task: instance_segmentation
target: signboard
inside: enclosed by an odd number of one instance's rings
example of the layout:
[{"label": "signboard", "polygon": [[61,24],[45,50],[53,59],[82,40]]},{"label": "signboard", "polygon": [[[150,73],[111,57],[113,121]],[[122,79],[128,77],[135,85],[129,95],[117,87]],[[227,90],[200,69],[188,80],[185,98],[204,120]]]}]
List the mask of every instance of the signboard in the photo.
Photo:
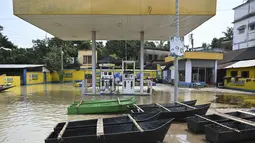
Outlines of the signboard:
[{"label": "signboard", "polygon": [[175,57],[182,57],[184,54],[184,38],[176,37],[171,37],[170,40],[170,56]]}]

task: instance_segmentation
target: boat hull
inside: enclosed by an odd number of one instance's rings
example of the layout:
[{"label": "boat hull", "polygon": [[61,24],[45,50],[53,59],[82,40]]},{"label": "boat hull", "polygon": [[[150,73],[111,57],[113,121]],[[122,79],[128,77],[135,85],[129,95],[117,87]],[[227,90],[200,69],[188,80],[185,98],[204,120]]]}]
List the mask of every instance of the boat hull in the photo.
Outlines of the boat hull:
[{"label": "boat hull", "polygon": [[[231,130],[225,128],[218,125],[212,124],[206,125],[205,128],[206,139],[211,142],[214,143],[241,143],[247,141],[254,141],[255,139],[255,127],[251,126],[236,122],[225,122],[227,123],[222,123],[222,124],[227,126],[233,128],[240,130],[240,132],[238,132]],[[254,118],[253,121],[255,121]]]},{"label": "boat hull", "polygon": [[137,129],[133,123],[119,124],[117,124],[109,126],[104,126],[104,135],[100,136],[96,136],[95,133],[96,134],[97,127],[80,128],[81,129],[66,130],[60,140],[57,139],[59,132],[54,131],[49,135],[45,141],[45,143],[59,143],[57,142],[66,143],[141,143],[158,142],[162,142],[164,139],[169,129],[173,119],[163,119],[159,117],[158,119],[152,119],[148,121],[137,122],[144,130],[145,131],[141,132]]},{"label": "boat hull", "polygon": [[[96,127],[97,123],[97,119],[93,119],[91,120],[77,121],[69,122],[68,127],[67,126],[66,130],[74,129],[85,128],[92,127]],[[107,126],[119,124],[131,123],[132,122],[129,118],[128,116],[120,116],[122,117],[105,118],[103,120],[104,126]],[[158,118],[160,113],[155,113],[153,114],[145,114],[133,116],[134,119],[139,122],[150,120],[154,118]],[[63,123],[59,123],[55,126],[54,131],[58,132],[59,131],[64,127],[65,123],[66,122],[61,122]]]},{"label": "boat hull", "polygon": [[83,104],[78,107],[75,106],[77,105],[72,105],[67,108],[68,112],[69,115],[78,114],[94,114],[107,113],[111,113],[124,112],[128,110],[128,107],[126,106],[131,106],[136,103],[136,100],[129,100],[127,101],[126,101],[118,103],[118,101],[113,102],[97,103]]},{"label": "boat hull", "polygon": [[[211,122],[200,118],[201,117],[194,116],[192,117],[187,118],[187,125],[189,130],[194,133],[204,133],[204,126],[210,124],[211,124]],[[215,115],[210,115],[204,116],[204,117],[209,119],[220,123],[228,122],[230,121],[229,119],[213,114]],[[236,117],[246,119],[251,119],[255,118],[255,116],[250,115],[238,112],[229,112],[231,113],[226,113],[226,114]]]},{"label": "boat hull", "polygon": [[142,113],[132,113],[135,114],[147,114],[151,112],[161,112],[160,116],[161,115],[164,118],[174,118],[176,120],[182,121],[184,119],[188,117],[193,116],[197,114],[198,115],[205,115],[208,110],[210,106],[210,104],[206,104],[202,105],[193,106],[197,108],[195,109],[190,109],[186,107],[176,107],[166,108],[172,111],[170,112],[163,110],[165,109],[159,108],[150,108],[150,110],[148,111],[146,111]]}]

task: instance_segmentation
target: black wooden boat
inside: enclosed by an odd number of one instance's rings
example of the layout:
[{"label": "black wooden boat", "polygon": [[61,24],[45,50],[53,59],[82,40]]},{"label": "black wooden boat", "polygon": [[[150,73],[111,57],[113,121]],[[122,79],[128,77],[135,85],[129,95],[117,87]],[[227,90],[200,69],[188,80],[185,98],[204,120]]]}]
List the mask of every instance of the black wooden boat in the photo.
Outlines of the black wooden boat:
[{"label": "black wooden boat", "polygon": [[[208,121],[210,120],[215,121],[219,123],[227,122],[231,121],[230,119],[226,118],[223,117],[215,114],[211,115],[203,116],[196,116],[188,117],[187,120],[187,125],[189,130],[194,133],[204,133],[204,126],[210,124],[212,124],[212,122]],[[225,114],[240,118],[245,119],[255,119],[255,116],[248,114],[247,114],[240,112],[236,111],[238,112],[234,112],[226,113]],[[210,119],[208,120],[206,119]]]},{"label": "black wooden boat", "polygon": [[[151,104],[137,105],[137,106],[141,108],[158,108],[158,105],[154,103],[155,104]],[[183,106],[177,103],[165,103],[160,105],[163,105],[161,106],[168,107],[174,107]],[[180,102],[190,106],[194,106],[196,104],[197,100],[193,100],[189,101]],[[129,107],[130,110],[136,109],[136,107]]]},{"label": "black wooden boat", "polygon": [[[91,120],[74,121],[70,121],[66,129],[68,130],[71,129],[82,128],[91,127],[95,127],[97,124],[98,119],[93,119]],[[103,120],[104,126],[108,126],[108,125],[130,123],[132,122],[128,116],[124,115],[124,116],[109,118],[103,118]],[[147,114],[137,114],[132,116],[135,120],[139,122],[142,121],[150,120],[158,117],[160,113],[156,112],[155,113]],[[65,123],[66,122],[63,122],[59,123],[55,126],[54,131],[59,131],[64,127]]]},{"label": "black wooden boat", "polygon": [[144,112],[132,111],[134,113],[131,115],[138,114],[143,114],[154,113],[161,112],[160,116],[162,116],[164,118],[175,118],[175,120],[185,119],[185,118],[196,115],[205,115],[210,106],[210,104],[204,104],[202,105],[191,106],[187,106],[169,107],[163,107],[165,106],[154,108],[143,108],[141,109],[145,111]]},{"label": "black wooden boat", "polygon": [[[255,126],[247,125],[247,124],[235,121],[231,121],[229,122],[221,123],[222,125],[213,124],[205,125],[205,129],[206,139],[211,142],[214,143],[241,143],[246,141],[250,141],[255,142]],[[255,121],[255,119],[250,119],[250,121]],[[227,127],[224,127],[225,126]]]},{"label": "black wooden boat", "polygon": [[98,124],[96,125],[98,126],[84,128],[65,130],[62,129],[60,133],[56,131],[53,132],[46,138],[45,143],[60,143],[58,142],[65,143],[139,143],[158,142],[162,142],[164,139],[169,129],[173,119],[171,118],[172,119],[161,118],[159,115],[157,119],[151,119],[146,121],[136,122],[133,118],[133,122],[122,124],[116,124],[105,126]]},{"label": "black wooden boat", "polygon": [[0,92],[2,92],[9,89],[15,87],[13,86],[0,86]]}]

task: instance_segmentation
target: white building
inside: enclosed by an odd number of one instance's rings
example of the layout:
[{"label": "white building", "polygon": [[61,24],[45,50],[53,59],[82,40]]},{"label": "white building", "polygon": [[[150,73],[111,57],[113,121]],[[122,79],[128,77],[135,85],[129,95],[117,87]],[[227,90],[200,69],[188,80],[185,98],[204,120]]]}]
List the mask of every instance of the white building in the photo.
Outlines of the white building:
[{"label": "white building", "polygon": [[244,48],[255,47],[255,0],[248,0],[248,1],[234,8],[234,14],[235,12],[234,21],[234,28],[233,35],[234,33],[233,44],[233,50],[244,49]]}]

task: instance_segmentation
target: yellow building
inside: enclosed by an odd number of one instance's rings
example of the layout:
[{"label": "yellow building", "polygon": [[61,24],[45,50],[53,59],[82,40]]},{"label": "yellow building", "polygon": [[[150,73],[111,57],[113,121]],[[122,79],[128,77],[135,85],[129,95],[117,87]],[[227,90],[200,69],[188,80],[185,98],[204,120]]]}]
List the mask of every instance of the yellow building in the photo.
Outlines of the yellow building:
[{"label": "yellow building", "polygon": [[[80,68],[84,69],[91,68],[92,66],[92,50],[81,50],[79,51],[78,52],[78,61],[81,65]],[[97,62],[97,52],[96,54],[96,64]]]},{"label": "yellow building", "polygon": [[[185,52],[183,58],[179,58],[179,85],[181,86],[190,87],[195,83],[201,83],[202,86],[209,85],[215,85],[217,81],[217,71],[218,61],[223,60],[223,53],[211,52]],[[169,82],[173,82],[174,78],[174,68],[173,64],[174,60],[171,56],[165,58],[165,62],[169,64],[165,67],[165,72],[163,72],[163,77],[169,77],[167,78],[172,80]],[[166,71],[169,70],[169,72]]]},{"label": "yellow building", "polygon": [[244,61],[239,61],[232,64],[226,67],[225,66],[226,72],[226,76],[224,82],[225,87],[229,88],[242,90],[249,91],[254,91],[255,93],[255,60],[246,60]]},{"label": "yellow building", "polygon": [[226,88],[241,90],[246,91],[251,91],[255,92],[255,48],[245,48],[247,49],[243,49],[230,51],[224,54],[224,60],[219,63],[219,69],[218,71],[219,75],[218,79],[224,86]]}]

